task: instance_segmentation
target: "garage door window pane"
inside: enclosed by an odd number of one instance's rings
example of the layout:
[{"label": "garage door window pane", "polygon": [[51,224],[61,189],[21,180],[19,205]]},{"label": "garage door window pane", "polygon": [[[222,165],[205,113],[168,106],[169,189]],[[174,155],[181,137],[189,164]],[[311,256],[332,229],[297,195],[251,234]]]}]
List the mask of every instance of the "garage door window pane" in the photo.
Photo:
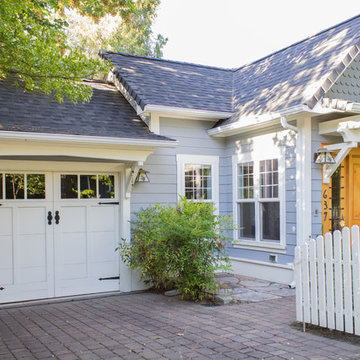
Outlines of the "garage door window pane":
[{"label": "garage door window pane", "polygon": [[99,198],[114,198],[114,176],[110,175],[99,175]]},{"label": "garage door window pane", "polygon": [[45,175],[43,174],[28,174],[27,177],[27,199],[45,199]]},{"label": "garage door window pane", "polygon": [[61,197],[62,199],[66,199],[77,198],[78,196],[78,176],[76,175],[61,175]]},{"label": "garage door window pane", "polygon": [[92,198],[97,197],[96,184],[96,175],[80,175],[80,197],[83,198]]},{"label": "garage door window pane", "polygon": [[5,185],[6,199],[24,199],[24,174],[5,174]]}]

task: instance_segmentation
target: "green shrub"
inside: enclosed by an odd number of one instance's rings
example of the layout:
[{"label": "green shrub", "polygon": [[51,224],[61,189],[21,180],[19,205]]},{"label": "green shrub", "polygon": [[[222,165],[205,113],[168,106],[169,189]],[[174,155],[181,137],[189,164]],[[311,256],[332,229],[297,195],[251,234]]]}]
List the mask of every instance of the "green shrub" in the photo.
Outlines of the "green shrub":
[{"label": "green shrub", "polygon": [[214,271],[219,270],[231,270],[225,244],[231,240],[227,233],[232,230],[232,222],[230,217],[215,215],[215,210],[213,204],[196,202],[182,198],[176,207],[155,205],[135,213],[136,219],[132,222],[133,238],[130,243],[124,240],[118,247],[123,260],[131,269],[140,269],[143,280],[150,282],[156,289],[164,289],[175,287],[182,292],[183,296],[196,300],[203,298],[206,292],[215,290]]}]

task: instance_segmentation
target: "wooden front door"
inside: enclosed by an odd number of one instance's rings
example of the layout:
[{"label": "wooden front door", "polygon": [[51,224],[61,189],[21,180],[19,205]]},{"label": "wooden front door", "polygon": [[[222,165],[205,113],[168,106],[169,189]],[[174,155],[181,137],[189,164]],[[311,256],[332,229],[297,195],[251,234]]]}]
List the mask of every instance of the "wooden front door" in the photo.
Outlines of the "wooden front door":
[{"label": "wooden front door", "polygon": [[360,149],[359,147],[352,150],[333,175],[329,184],[322,184],[322,216],[323,234],[329,231],[340,230],[345,226],[350,228],[354,225],[360,225]]},{"label": "wooden front door", "polygon": [[360,225],[360,158],[359,149],[355,149],[358,151],[351,152],[349,156],[349,185],[348,198],[346,199],[345,206],[349,209],[349,213],[348,226],[350,227],[353,225]]}]

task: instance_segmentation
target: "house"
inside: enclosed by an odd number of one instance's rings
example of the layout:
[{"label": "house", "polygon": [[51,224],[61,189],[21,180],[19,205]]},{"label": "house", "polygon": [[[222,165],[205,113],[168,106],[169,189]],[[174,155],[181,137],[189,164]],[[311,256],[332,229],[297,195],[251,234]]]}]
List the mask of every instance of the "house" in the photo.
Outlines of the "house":
[{"label": "house", "polygon": [[[27,94],[5,85],[0,86],[0,296],[0,302],[4,302],[117,290],[130,291],[141,287],[137,274],[131,272],[119,260],[114,248],[121,237],[130,238],[130,213],[154,203],[175,203],[180,194],[195,200],[214,202],[220,214],[231,214],[238,228],[234,233],[234,242],[229,249],[234,271],[242,274],[289,284],[293,282],[294,246],[325,232],[360,223],[360,148],[360,15],[250,64],[236,69],[225,69],[104,51],[102,55],[114,64],[108,83],[88,82],[94,89],[94,95],[89,105],[58,104],[43,96]],[[332,151],[333,163],[323,164],[315,162],[320,150]],[[136,183],[135,179],[140,169],[149,171],[150,182]]]}]

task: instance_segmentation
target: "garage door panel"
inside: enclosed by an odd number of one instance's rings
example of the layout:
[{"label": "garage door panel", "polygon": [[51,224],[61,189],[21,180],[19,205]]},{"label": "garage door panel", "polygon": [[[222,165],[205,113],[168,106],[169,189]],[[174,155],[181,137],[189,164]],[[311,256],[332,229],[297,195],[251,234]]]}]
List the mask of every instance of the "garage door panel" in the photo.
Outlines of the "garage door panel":
[{"label": "garage door panel", "polygon": [[98,232],[94,233],[91,233],[90,238],[90,251],[89,256],[91,264],[95,262],[100,262],[115,261],[118,254],[115,250],[116,246],[117,246],[116,241],[116,236],[114,232]]},{"label": "garage door panel", "polygon": [[46,282],[47,281],[47,277],[46,270],[43,266],[34,266],[32,267],[19,267],[15,272],[15,283],[18,284],[22,284]]},{"label": "garage door panel", "polygon": [[0,208],[0,236],[5,235],[12,235],[13,229],[12,231],[13,217],[13,213],[12,208]]},{"label": "garage door panel", "polygon": [[39,266],[45,268],[46,266],[46,235],[36,235],[32,234],[30,235],[19,235],[17,238],[17,266],[22,267],[28,267]]},{"label": "garage door panel", "polygon": [[60,272],[58,279],[63,280],[84,279],[88,277],[87,264],[81,263],[75,263],[71,264],[68,264],[63,266]]},{"label": "garage door panel", "polygon": [[13,284],[13,271],[14,273],[13,264],[13,243],[12,236],[4,236],[0,236],[0,285],[4,286],[5,285]]},{"label": "garage door panel", "polygon": [[81,232],[86,233],[86,206],[75,206],[75,203],[73,207],[63,206],[58,210],[60,215],[61,231],[64,233],[70,232],[71,233]]},{"label": "garage door panel", "polygon": [[62,261],[60,262],[64,265],[75,264],[81,263],[86,264],[87,253],[87,249],[86,234],[84,233],[64,233],[61,237],[61,249],[59,249],[61,252],[61,257]]},{"label": "garage door panel", "polygon": [[103,206],[91,207],[90,212],[90,231],[115,231],[115,207],[107,205],[101,205]]},{"label": "garage door panel", "polygon": [[19,207],[18,210],[18,232],[20,235],[25,234],[44,234],[46,231],[46,210],[42,207]]}]

